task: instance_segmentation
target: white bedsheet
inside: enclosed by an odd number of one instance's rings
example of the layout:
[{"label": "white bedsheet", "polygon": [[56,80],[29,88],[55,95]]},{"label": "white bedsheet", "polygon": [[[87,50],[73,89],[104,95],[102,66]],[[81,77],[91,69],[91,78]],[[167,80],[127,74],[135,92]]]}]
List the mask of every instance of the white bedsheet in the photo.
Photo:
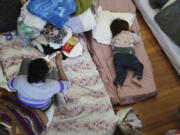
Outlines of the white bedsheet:
[{"label": "white bedsheet", "polygon": [[142,14],[144,18],[144,19],[151,29],[155,37],[158,41],[161,47],[164,51],[168,57],[170,61],[176,70],[178,74],[179,76],[180,74],[180,47],[179,47],[164,33],[156,22],[155,23],[154,17],[158,12],[158,10],[155,10],[151,8],[149,4],[149,0],[134,0],[135,4]]},{"label": "white bedsheet", "polygon": [[[60,115],[57,109],[55,109],[55,113],[51,124],[46,133],[46,135],[113,135],[116,125],[118,118],[115,114],[109,97],[107,93],[103,83],[94,63],[90,55],[85,42],[82,37],[80,42],[83,47],[83,52],[82,56],[75,58],[67,59],[63,61],[63,67],[70,81],[72,86],[69,91],[65,92],[64,94],[67,104],[68,111],[66,115]],[[26,48],[23,47],[23,42],[19,41],[19,37],[14,37],[12,41],[8,42],[4,42],[0,47],[0,60],[2,64],[3,69],[9,69],[4,71],[7,79],[13,76],[17,75],[22,59],[26,57],[35,58],[43,55],[30,46]],[[5,84],[5,86],[7,82],[2,73],[1,69],[0,67],[0,72],[2,83],[0,87]]]},{"label": "white bedsheet", "polygon": [[91,58],[86,46],[85,42],[81,38],[80,42],[83,46],[84,50],[83,51],[83,55],[77,58],[73,59],[68,59],[63,62],[63,67],[68,77],[71,82],[72,86],[69,91],[65,92],[65,98],[67,102],[67,106],[69,109],[67,115],[58,115],[58,111],[56,111],[51,125],[48,131],[47,135],[90,135],[112,135],[114,131],[117,118],[114,113],[109,97],[101,80],[99,73],[96,68],[96,67]]}]

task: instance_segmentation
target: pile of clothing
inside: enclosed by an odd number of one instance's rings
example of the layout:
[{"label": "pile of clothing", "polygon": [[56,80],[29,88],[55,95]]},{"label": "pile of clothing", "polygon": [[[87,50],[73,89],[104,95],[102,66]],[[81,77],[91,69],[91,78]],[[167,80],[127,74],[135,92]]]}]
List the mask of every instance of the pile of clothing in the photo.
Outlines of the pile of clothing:
[{"label": "pile of clothing", "polygon": [[[14,4],[19,6],[18,10],[16,7],[16,17],[13,19],[17,21],[17,29],[19,36],[23,39],[25,47],[30,44],[31,44],[41,52],[46,54],[50,54],[58,50],[61,51],[61,47],[67,42],[69,41],[71,37],[75,34],[76,35],[83,32],[91,30],[95,27],[96,23],[95,16],[92,7],[92,3],[93,4],[92,0],[50,0],[15,0]],[[0,29],[0,33],[15,30],[15,26],[13,28],[5,30]],[[8,4],[4,3],[2,6],[6,5]],[[4,9],[3,8],[4,12],[8,9]],[[13,14],[14,10],[10,12]],[[88,18],[88,23],[87,21]],[[0,24],[1,26],[1,21]]]},{"label": "pile of clothing", "polygon": [[[17,29],[19,33],[19,34],[24,41],[24,45],[27,46],[31,41],[31,44],[41,52],[46,54],[50,54],[56,51],[61,51],[61,47],[65,45],[66,42],[72,37],[74,33],[78,33],[86,31],[91,29],[93,27],[87,29],[83,27],[84,19],[81,19],[87,16],[93,16],[93,25],[95,25],[95,19],[91,11],[92,0],[82,1],[84,0],[54,0],[56,1],[50,0],[43,1],[39,0],[29,0],[31,1],[27,1],[22,7],[21,10],[20,15],[17,22]],[[79,25],[83,25],[78,29],[76,25]]]}]

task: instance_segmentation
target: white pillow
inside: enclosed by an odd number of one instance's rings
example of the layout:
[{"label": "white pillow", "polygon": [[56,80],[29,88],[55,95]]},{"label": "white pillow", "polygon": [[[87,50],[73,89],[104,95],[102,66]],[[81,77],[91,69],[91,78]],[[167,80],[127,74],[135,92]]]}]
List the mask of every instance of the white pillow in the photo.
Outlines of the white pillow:
[{"label": "white pillow", "polygon": [[93,38],[97,40],[97,42],[102,43],[108,45],[111,43],[112,33],[111,35],[110,26],[111,22],[115,19],[118,18],[128,21],[130,28],[133,23],[135,16],[136,15],[132,13],[122,12],[113,12],[107,11],[103,10],[105,11],[99,11],[97,14],[97,22],[96,26],[93,30]]},{"label": "white pillow", "polygon": [[167,7],[176,1],[177,0],[170,0],[161,8],[163,9]]}]

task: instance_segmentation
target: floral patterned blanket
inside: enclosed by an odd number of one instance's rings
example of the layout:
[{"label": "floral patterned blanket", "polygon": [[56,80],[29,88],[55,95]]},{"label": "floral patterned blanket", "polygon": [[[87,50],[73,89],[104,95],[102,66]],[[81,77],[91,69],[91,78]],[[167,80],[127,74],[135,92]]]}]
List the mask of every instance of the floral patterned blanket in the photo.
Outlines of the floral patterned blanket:
[{"label": "floral patterned blanket", "polygon": [[[67,59],[63,61],[63,67],[72,85],[71,89],[64,94],[67,105],[68,111],[66,115],[59,114],[57,109],[55,109],[54,117],[51,125],[48,129],[46,133],[48,135],[82,135],[111,135],[114,133],[115,127],[117,121],[117,117],[114,113],[110,99],[102,82],[99,73],[96,68],[95,64],[93,62],[87,49],[85,41],[81,38],[80,42],[83,46],[83,52],[82,56],[75,58]],[[19,70],[20,63],[24,57],[28,57],[33,58],[43,56],[38,52],[33,47],[29,46],[26,48],[23,47],[23,43],[16,37],[13,41],[9,41],[5,43],[0,45],[0,60],[2,64],[2,68],[4,71],[6,78],[7,79],[17,74]],[[1,87],[6,87],[5,83],[0,84]],[[2,80],[0,82],[6,82],[6,80]]]}]

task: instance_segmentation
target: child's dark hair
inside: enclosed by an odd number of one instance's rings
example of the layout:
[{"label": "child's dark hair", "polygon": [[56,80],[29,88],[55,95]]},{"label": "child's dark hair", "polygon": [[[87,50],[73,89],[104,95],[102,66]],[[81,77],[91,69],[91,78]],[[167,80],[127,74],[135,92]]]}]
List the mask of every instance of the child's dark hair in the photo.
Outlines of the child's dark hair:
[{"label": "child's dark hair", "polygon": [[114,19],[110,25],[110,28],[112,33],[112,37],[114,37],[122,31],[124,30],[126,30],[124,31],[129,30],[129,25],[127,21],[120,19]]},{"label": "child's dark hair", "polygon": [[29,65],[28,68],[28,82],[31,83],[39,83],[37,82],[41,81],[45,82],[46,76],[48,72],[49,71],[47,62],[42,58],[37,58],[39,59],[32,60]]}]

